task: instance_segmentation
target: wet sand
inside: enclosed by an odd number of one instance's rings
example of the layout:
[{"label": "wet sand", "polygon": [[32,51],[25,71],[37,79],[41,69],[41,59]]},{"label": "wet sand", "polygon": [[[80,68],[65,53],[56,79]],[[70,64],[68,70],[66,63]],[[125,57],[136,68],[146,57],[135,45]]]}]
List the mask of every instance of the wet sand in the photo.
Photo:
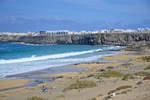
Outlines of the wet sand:
[{"label": "wet sand", "polygon": [[2,92],[15,89],[22,88],[26,87],[33,86],[44,83],[52,81],[53,81],[58,77],[48,76],[44,76],[44,75],[42,76],[41,74],[49,74],[56,73],[67,72],[71,72],[80,71],[87,70],[87,68],[75,67],[73,67],[69,65],[65,66],[57,67],[54,67],[45,69],[37,71],[30,72],[18,74],[12,75],[7,76],[3,78],[1,78],[0,83],[0,92]]}]

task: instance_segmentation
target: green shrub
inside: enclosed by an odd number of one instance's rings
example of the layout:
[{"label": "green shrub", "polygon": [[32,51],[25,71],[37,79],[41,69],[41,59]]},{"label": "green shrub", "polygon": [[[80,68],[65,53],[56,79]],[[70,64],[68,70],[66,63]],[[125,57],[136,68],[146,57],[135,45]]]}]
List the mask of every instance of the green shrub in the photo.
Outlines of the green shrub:
[{"label": "green shrub", "polygon": [[126,80],[129,79],[130,76],[132,76],[132,74],[125,74],[122,79],[122,80]]},{"label": "green shrub", "polygon": [[122,91],[121,94],[127,94],[127,91]]},{"label": "green shrub", "polygon": [[99,94],[97,95],[98,97],[103,96],[103,94]]},{"label": "green shrub", "polygon": [[149,70],[150,69],[150,65],[145,68],[143,69],[145,70]]},{"label": "green shrub", "polygon": [[113,93],[117,91],[118,90],[110,90],[108,93],[108,95]]},{"label": "green shrub", "polygon": [[94,78],[99,79],[101,77],[123,77],[124,75],[125,74],[112,70],[108,70],[110,71],[106,71],[101,73],[96,73],[94,76]]},{"label": "green shrub", "polygon": [[66,97],[62,94],[61,94],[55,97],[59,98],[64,98]]},{"label": "green shrub", "polygon": [[95,77],[93,78],[100,79],[101,75],[101,73],[97,73],[93,76]]},{"label": "green shrub", "polygon": [[95,97],[90,100],[97,100]]},{"label": "green shrub", "polygon": [[123,77],[124,75],[124,74],[116,71],[110,70],[109,71],[103,72],[102,72],[100,76],[103,77]]},{"label": "green shrub", "polygon": [[132,88],[132,86],[128,85],[123,85],[125,86],[121,86],[117,88],[116,89],[116,90],[120,90],[130,88]]},{"label": "green shrub", "polygon": [[143,76],[150,75],[150,73],[148,72],[141,71],[139,72],[133,73],[138,76]]},{"label": "green shrub", "polygon": [[123,85],[125,86],[121,86],[113,90],[111,90],[107,93],[110,94],[111,94],[115,92],[123,89],[132,88],[132,86],[128,85]]},{"label": "green shrub", "polygon": [[141,59],[147,62],[150,62],[150,56],[143,56],[145,57],[141,57]]},{"label": "green shrub", "polygon": [[81,81],[77,81],[69,86],[70,87],[65,88],[63,91],[74,89],[88,88],[92,88],[97,86],[97,84],[93,81],[87,80],[83,80]]},{"label": "green shrub", "polygon": [[47,98],[43,98],[35,96],[27,98],[27,100],[49,100]]}]

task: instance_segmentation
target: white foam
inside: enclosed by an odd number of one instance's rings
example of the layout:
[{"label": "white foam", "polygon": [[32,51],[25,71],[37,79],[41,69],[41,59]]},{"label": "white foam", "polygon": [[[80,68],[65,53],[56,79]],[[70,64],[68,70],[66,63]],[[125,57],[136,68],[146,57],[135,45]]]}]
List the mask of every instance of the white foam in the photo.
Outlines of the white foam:
[{"label": "white foam", "polygon": [[40,56],[36,56],[34,55],[30,57],[26,58],[15,59],[5,60],[0,60],[0,64],[3,64],[16,63],[28,62],[33,61],[43,60],[52,59],[61,58],[73,56],[85,54],[90,53],[101,51],[103,50],[101,49],[97,49],[95,50],[84,51],[78,52],[72,52],[68,53],[56,54],[52,55]]},{"label": "white foam", "polygon": [[46,46],[53,45],[57,45],[55,44],[34,44],[21,42],[14,42],[11,44],[19,44],[32,46]]}]

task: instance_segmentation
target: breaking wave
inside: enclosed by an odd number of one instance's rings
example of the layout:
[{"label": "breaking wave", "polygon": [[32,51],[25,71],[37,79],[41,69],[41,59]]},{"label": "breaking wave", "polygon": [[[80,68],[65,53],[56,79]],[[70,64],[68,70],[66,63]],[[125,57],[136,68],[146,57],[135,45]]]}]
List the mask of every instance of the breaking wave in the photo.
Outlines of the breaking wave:
[{"label": "breaking wave", "polygon": [[26,58],[13,59],[7,60],[0,60],[0,64],[3,64],[16,63],[28,62],[33,61],[43,60],[52,59],[63,58],[67,57],[80,55],[85,54],[96,52],[100,51],[104,51],[101,49],[95,49],[97,50],[92,50],[77,52],[73,52],[65,53],[57,54],[42,56],[36,56],[34,55],[30,57]]}]

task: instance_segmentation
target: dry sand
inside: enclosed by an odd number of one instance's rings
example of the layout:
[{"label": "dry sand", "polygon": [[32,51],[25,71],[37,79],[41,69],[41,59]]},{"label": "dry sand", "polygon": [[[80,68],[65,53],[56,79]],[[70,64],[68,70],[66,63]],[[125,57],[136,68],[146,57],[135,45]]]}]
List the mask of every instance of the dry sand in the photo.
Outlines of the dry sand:
[{"label": "dry sand", "polygon": [[0,89],[2,89],[14,87],[23,85],[28,82],[30,81],[26,80],[0,80]]}]

